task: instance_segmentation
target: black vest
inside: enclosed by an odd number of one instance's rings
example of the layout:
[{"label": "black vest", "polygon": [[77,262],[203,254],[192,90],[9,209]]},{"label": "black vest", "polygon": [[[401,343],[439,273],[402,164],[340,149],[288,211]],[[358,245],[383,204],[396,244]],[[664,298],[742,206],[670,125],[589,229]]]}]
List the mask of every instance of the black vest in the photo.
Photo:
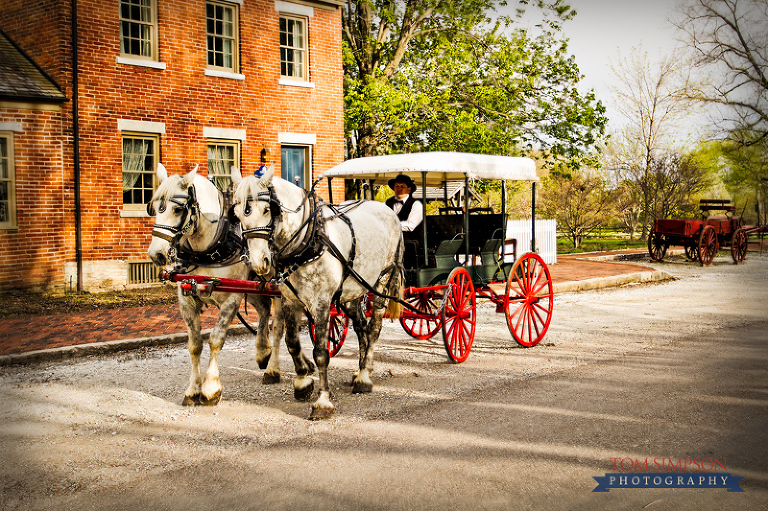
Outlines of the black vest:
[{"label": "black vest", "polygon": [[[413,206],[413,204],[416,200],[413,195],[409,195],[407,199],[405,200],[401,209],[397,214],[398,218],[402,221],[406,221],[409,216]],[[385,204],[389,207],[394,210],[394,205],[397,200],[395,196],[393,196],[386,200]]]}]

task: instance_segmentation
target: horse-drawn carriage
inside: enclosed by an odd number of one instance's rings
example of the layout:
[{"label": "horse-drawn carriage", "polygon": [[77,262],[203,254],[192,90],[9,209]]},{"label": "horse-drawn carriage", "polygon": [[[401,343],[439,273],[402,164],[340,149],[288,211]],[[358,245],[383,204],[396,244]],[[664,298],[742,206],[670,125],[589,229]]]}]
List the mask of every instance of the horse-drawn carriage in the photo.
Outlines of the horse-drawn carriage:
[{"label": "horse-drawn carriage", "polygon": [[[405,242],[406,261],[404,299],[409,306],[402,311],[400,321],[405,331],[414,338],[427,340],[441,331],[446,351],[451,361],[462,362],[468,357],[474,340],[477,299],[490,299],[496,306],[497,312],[504,313],[511,336],[522,346],[533,347],[544,337],[550,322],[553,308],[551,279],[545,263],[536,253],[528,252],[512,263],[506,262],[506,191],[502,185],[502,212],[495,213],[491,208],[472,208],[466,193],[464,208],[441,208],[438,214],[425,216],[419,239],[408,238]],[[416,153],[349,160],[323,174],[329,181],[335,178],[353,178],[365,181],[369,186],[385,184],[396,175],[404,173],[420,185],[421,197],[426,212],[426,187],[437,187],[447,190],[447,182],[461,180],[468,186],[470,180],[481,179],[537,182],[535,163],[529,159],[459,153]],[[332,354],[337,352],[343,342],[347,321],[342,312],[334,316],[330,338]]]},{"label": "horse-drawn carriage", "polygon": [[[181,310],[189,329],[193,371],[184,403],[216,404],[222,391],[216,361],[227,328],[243,296],[261,298],[260,321],[265,312],[263,300],[280,299],[282,307],[272,307],[278,325],[270,346],[262,329],[257,336],[257,359],[268,375],[273,365],[285,323],[286,343],[297,370],[293,389],[298,400],[310,397],[315,383],[308,375],[315,369],[300,351],[296,316],[303,311],[312,326],[313,354],[320,373],[320,396],[313,405],[311,418],[323,418],[333,412],[327,377],[328,360],[342,344],[350,321],[354,326],[360,346],[360,367],[353,380],[353,392],[371,392],[370,372],[373,350],[385,313],[398,318],[408,334],[424,340],[442,330],[445,348],[452,361],[463,362],[471,352],[477,320],[476,299],[490,299],[504,316],[512,336],[521,346],[534,346],[546,335],[553,309],[552,282],[545,262],[535,253],[526,253],[513,263],[505,263],[506,192],[502,186],[502,213],[472,211],[467,200],[461,214],[426,215],[421,238],[404,241],[394,211],[376,201],[352,201],[336,205],[322,202],[312,190],[305,190],[272,175],[271,169],[265,175],[243,177],[233,171],[233,182],[237,187],[231,212],[225,212],[222,195],[194,172],[158,189],[149,209],[159,211],[150,249],[151,258],[158,264],[178,263],[164,278],[180,283]],[[422,185],[422,202],[425,187],[457,180],[487,179],[529,181],[538,182],[534,163],[531,159],[457,153],[420,153],[352,159],[322,174],[321,179],[354,178],[380,185],[395,174],[407,174]],[[236,269],[227,271],[191,260],[196,251],[210,254],[231,243],[217,242],[229,221],[242,224],[242,258],[228,262]],[[217,305],[223,313],[211,337],[211,361],[203,379],[199,371],[199,312],[204,300]],[[258,276],[242,278],[244,264]],[[403,269],[404,253],[413,255],[411,265]]]},{"label": "horse-drawn carriage", "polygon": [[[653,228],[648,237],[648,250],[652,261],[662,261],[668,248],[673,245],[683,246],[687,258],[692,261],[697,260],[703,265],[709,265],[721,247],[730,246],[732,258],[735,264],[741,262],[746,258],[750,230],[745,227],[741,217],[734,215],[735,207],[729,200],[711,199],[702,199],[699,206],[702,213],[702,219],[655,219]],[[726,216],[710,216],[710,211],[724,211]]]}]

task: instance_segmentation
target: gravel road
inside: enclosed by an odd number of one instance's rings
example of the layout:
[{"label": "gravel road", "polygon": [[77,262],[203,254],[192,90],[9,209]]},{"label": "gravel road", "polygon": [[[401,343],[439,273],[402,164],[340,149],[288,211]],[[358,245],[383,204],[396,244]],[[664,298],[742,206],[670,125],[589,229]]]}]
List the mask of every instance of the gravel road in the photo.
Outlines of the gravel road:
[{"label": "gravel road", "polygon": [[[0,414],[0,509],[157,510],[260,509],[612,509],[768,508],[768,256],[751,254],[745,264],[734,265],[724,256],[706,269],[678,258],[653,266],[679,278],[670,281],[556,296],[554,317],[547,338],[534,349],[517,348],[493,304],[482,304],[473,352],[464,364],[449,364],[439,337],[426,341],[413,341],[397,323],[385,323],[377,349],[373,394],[353,395],[348,384],[357,362],[357,344],[353,335],[331,364],[330,377],[338,412],[329,421],[308,422],[309,404],[293,401],[292,364],[282,349],[283,383],[263,387],[250,337],[229,338],[220,358],[224,397],[217,407],[183,408],[180,404],[190,370],[185,346],[162,347],[62,362],[3,367],[0,382],[5,404]],[[743,477],[740,494],[720,489],[617,489],[594,494],[595,477],[614,471],[614,460],[679,459],[727,459],[727,472]],[[306,331],[301,342],[310,354]]]}]

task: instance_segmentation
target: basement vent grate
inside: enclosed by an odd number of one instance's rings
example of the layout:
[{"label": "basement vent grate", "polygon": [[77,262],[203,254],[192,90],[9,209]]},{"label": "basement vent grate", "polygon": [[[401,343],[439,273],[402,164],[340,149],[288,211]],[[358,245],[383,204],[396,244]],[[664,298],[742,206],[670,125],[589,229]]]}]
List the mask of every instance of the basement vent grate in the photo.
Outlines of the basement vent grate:
[{"label": "basement vent grate", "polygon": [[136,262],[128,262],[128,268],[129,272],[128,281],[128,285],[141,284],[147,284],[160,283],[160,269],[155,266],[151,261],[140,261]]}]

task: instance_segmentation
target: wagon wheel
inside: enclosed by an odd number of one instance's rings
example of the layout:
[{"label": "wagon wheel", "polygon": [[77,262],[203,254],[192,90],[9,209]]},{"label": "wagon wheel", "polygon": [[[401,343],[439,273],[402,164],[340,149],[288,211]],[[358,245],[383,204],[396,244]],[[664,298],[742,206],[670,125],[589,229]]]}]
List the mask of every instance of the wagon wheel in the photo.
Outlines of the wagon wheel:
[{"label": "wagon wheel", "polygon": [[543,260],[536,253],[527,253],[518,260],[513,268],[506,287],[506,302],[505,313],[508,327],[515,340],[524,347],[532,347],[539,343],[544,336],[549,326],[553,309],[553,293],[551,276],[547,267]]},{"label": "wagon wheel", "polygon": [[648,238],[648,249],[650,256],[651,260],[656,261],[661,261],[665,255],[667,247],[664,243],[664,239],[663,235],[659,233],[654,230],[649,233]]},{"label": "wagon wheel", "polygon": [[731,253],[735,264],[745,261],[748,247],[748,235],[745,229],[742,227],[737,229],[733,235],[731,246]]},{"label": "wagon wheel", "polygon": [[[333,357],[339,352],[347,336],[350,319],[345,313],[337,309],[335,305],[331,305],[331,309],[329,323],[328,346],[329,356]],[[310,337],[313,343],[315,338],[315,329],[314,322],[309,321],[309,331]]]},{"label": "wagon wheel", "polygon": [[459,267],[453,270],[448,277],[447,288],[443,302],[442,315],[442,328],[445,347],[448,355],[453,362],[458,363],[463,362],[469,355],[474,339],[477,320],[476,311],[476,297],[473,283],[466,269]]},{"label": "wagon wheel", "polygon": [[685,247],[685,254],[687,259],[691,261],[697,260],[699,258],[698,245],[696,244],[686,244]]},{"label": "wagon wheel", "polygon": [[711,225],[706,225],[700,233],[698,247],[700,264],[704,265],[708,265],[711,263],[719,249],[716,231]]},{"label": "wagon wheel", "polygon": [[442,325],[441,317],[436,313],[440,305],[435,300],[435,292],[430,290],[420,290],[404,298],[406,302],[421,312],[427,314],[431,314],[435,317],[427,319],[410,317],[411,311],[405,309],[400,319],[401,324],[406,333],[415,338],[422,340],[430,338],[435,335]]}]

